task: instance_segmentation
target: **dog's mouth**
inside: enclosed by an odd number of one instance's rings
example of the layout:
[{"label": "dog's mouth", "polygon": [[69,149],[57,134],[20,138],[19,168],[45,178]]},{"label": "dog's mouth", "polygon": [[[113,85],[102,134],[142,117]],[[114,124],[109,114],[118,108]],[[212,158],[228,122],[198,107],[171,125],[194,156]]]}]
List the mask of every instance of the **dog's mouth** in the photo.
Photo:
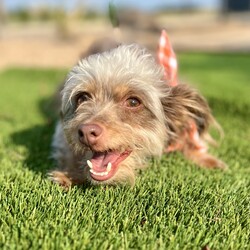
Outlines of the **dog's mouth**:
[{"label": "dog's mouth", "polygon": [[90,177],[97,181],[105,181],[113,177],[117,171],[119,167],[119,164],[123,161],[130,155],[131,151],[127,150],[123,152],[114,151],[98,152],[93,152],[93,154],[92,159],[91,159],[87,161],[87,165],[89,166]]}]

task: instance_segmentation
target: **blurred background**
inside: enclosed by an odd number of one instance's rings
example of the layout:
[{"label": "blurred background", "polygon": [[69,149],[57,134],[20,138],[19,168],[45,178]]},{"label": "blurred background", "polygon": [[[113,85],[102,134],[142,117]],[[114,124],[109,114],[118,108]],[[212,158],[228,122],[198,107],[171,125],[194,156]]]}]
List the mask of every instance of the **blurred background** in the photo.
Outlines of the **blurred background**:
[{"label": "blurred background", "polygon": [[[37,67],[70,68],[79,58],[94,40],[113,35],[113,29],[108,16],[109,0],[103,0],[0,0],[0,70],[10,67]],[[174,47],[176,51],[215,52],[250,52],[250,0],[156,0],[152,1],[138,0],[119,0],[113,2],[116,7],[122,35],[121,42],[135,42],[147,46],[152,52],[156,50],[161,29],[165,28],[169,34]]]}]

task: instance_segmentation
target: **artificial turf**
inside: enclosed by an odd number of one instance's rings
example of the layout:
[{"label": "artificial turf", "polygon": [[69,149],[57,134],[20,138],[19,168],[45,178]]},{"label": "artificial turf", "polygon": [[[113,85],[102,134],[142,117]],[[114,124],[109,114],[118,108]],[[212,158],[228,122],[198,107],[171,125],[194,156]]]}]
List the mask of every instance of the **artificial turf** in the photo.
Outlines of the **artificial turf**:
[{"label": "artificial turf", "polygon": [[66,192],[46,179],[46,172],[53,167],[53,161],[49,158],[51,137],[54,129],[55,114],[51,109],[51,96],[65,75],[66,70],[26,69],[10,69],[0,73],[0,249],[201,249],[206,246],[212,249],[250,249],[250,75],[249,71],[250,55],[226,55],[182,54],[179,58],[182,78],[194,84],[207,98],[217,119],[224,129],[225,137],[220,147],[211,150],[229,165],[229,170],[225,172],[217,170],[213,171],[199,168],[186,160],[179,154],[164,156],[159,160],[151,160],[148,169],[137,178],[135,187],[75,187]]}]

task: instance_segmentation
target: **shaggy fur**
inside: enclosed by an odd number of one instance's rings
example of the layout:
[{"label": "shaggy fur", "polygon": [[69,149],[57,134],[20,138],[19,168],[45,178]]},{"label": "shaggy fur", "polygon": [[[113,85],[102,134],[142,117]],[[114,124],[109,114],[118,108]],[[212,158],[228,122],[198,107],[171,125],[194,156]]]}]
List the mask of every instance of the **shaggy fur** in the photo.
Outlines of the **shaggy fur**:
[{"label": "shaggy fur", "polygon": [[207,103],[202,96],[188,86],[181,84],[175,87],[169,87],[164,79],[163,69],[147,51],[134,44],[132,45],[122,45],[103,53],[91,55],[80,61],[78,65],[73,68],[66,79],[62,92],[61,119],[58,123],[53,140],[53,156],[58,164],[58,169],[50,173],[51,179],[65,187],[72,185],[88,182],[92,184],[114,184],[127,183],[134,184],[136,171],[145,167],[148,158],[154,156],[160,157],[163,152],[179,150],[188,158],[200,165],[211,168],[224,168],[225,164],[205,151],[198,150],[187,134],[192,130],[192,126],[197,127],[199,134],[199,138],[204,144],[209,138],[208,129],[211,124],[215,123]]}]

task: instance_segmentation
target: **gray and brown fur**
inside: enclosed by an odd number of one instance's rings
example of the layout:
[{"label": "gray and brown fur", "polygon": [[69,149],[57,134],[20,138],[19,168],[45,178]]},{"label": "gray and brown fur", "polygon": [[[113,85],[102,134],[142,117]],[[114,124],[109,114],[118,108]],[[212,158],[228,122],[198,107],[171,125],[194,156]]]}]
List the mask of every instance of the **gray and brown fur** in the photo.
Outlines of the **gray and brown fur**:
[{"label": "gray and brown fur", "polygon": [[[88,182],[92,184],[114,184],[127,183],[134,184],[137,170],[146,167],[148,158],[153,156],[160,157],[168,146],[177,141],[183,143],[182,151],[185,156],[201,166],[212,168],[225,168],[225,163],[206,153],[201,153],[195,150],[192,144],[184,135],[184,131],[188,130],[188,124],[190,120],[194,120],[198,129],[200,137],[204,142],[210,139],[208,131],[211,124],[215,123],[206,100],[196,91],[187,85],[180,84],[175,87],[169,87],[164,79],[164,69],[157,63],[152,55],[137,45],[122,45],[104,52],[91,55],[79,61],[78,65],[73,68],[68,75],[61,93],[61,119],[58,123],[53,140],[53,157],[57,162],[58,168],[50,173],[50,178],[64,187]],[[96,181],[91,178],[86,160],[90,159],[93,151],[101,152],[115,150],[121,152],[129,148],[132,153],[121,163],[115,175],[107,181]],[[102,128],[103,133],[95,145],[88,145],[79,141],[79,127],[85,124],[96,124]],[[129,109],[124,103],[131,96],[139,99],[141,103],[138,109]],[[88,93],[89,98],[78,106],[77,97],[81,93]]]}]

